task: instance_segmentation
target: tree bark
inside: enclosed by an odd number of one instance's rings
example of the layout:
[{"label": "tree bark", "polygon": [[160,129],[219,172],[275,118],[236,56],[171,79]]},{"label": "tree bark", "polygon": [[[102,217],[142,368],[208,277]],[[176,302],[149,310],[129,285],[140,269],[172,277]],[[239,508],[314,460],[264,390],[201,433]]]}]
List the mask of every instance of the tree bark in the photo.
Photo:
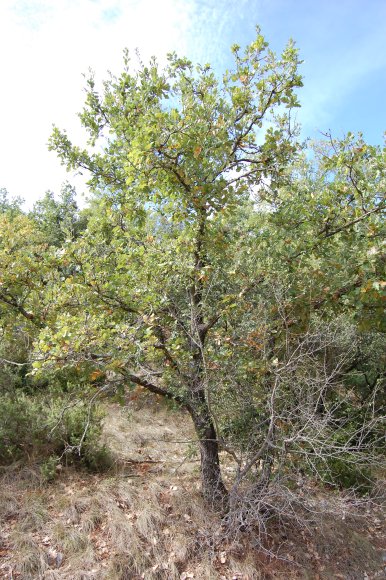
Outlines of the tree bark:
[{"label": "tree bark", "polygon": [[194,253],[194,266],[195,272],[190,289],[190,340],[191,362],[192,371],[188,387],[188,402],[186,406],[192,418],[199,441],[201,460],[201,471],[202,491],[205,501],[212,507],[223,510],[228,506],[228,492],[222,480],[219,456],[219,445],[215,426],[211,414],[205,391],[205,372],[204,349],[207,334],[210,329],[218,320],[218,316],[213,316],[209,319],[205,316],[203,299],[204,285],[202,275],[202,271],[207,263],[205,240],[207,216],[205,204],[198,210],[197,221],[197,235]]},{"label": "tree bark", "polygon": [[205,500],[209,505],[218,509],[225,509],[228,501],[228,492],[223,482],[221,474],[219,455],[219,447],[216,430],[212,420],[210,414],[203,389],[192,393],[189,411],[191,415],[199,441],[200,454],[201,458],[201,470],[202,492]]}]

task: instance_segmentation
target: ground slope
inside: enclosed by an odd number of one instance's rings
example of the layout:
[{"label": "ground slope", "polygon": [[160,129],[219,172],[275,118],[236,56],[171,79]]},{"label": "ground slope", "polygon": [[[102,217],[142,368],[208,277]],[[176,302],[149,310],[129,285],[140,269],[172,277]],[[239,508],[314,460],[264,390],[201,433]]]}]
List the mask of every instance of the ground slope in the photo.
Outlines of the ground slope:
[{"label": "ground slope", "polygon": [[[308,519],[283,525],[273,522],[266,538],[265,552],[254,547],[257,543],[252,534],[233,540],[225,535],[220,517],[206,509],[199,494],[199,464],[194,434],[188,416],[160,405],[156,400],[146,397],[122,407],[109,404],[104,426],[104,437],[117,462],[108,474],[91,475],[64,468],[53,483],[44,484],[35,467],[7,469],[2,476],[0,492],[0,577],[31,579],[154,579],[243,580],[283,578],[367,580],[386,577],[382,556],[386,556],[385,527],[381,508],[367,505],[354,510],[349,500],[305,484],[297,493],[312,495],[315,508]],[[339,503],[339,516],[334,516],[333,507]]]}]

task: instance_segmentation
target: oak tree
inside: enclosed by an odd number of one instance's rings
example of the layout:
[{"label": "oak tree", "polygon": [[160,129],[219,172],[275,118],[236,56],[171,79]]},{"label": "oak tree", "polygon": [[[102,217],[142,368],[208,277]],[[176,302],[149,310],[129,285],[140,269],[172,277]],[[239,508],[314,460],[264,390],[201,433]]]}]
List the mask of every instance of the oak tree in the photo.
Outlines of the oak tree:
[{"label": "oak tree", "polygon": [[[228,494],[220,470],[219,449],[227,450],[236,461],[238,482],[257,465],[258,490],[269,480],[275,455],[301,440],[286,430],[297,411],[288,413],[276,405],[281,383],[288,393],[289,378],[282,380],[301,332],[316,336],[308,331],[315,311],[333,317],[335,304],[360,289],[367,276],[359,262],[368,263],[368,251],[379,230],[382,205],[379,194],[384,186],[384,160],[378,151],[366,151],[370,161],[351,143],[335,144],[336,150],[326,152],[316,174],[301,153],[291,117],[298,104],[296,89],[301,86],[298,52],[291,41],[279,57],[274,54],[258,29],[256,39],[244,50],[233,46],[234,67],[219,78],[209,65],[195,66],[188,60],[170,53],[167,66],[162,69],[154,59],[133,69],[127,52],[121,76],[111,76],[99,90],[93,75],[88,79],[86,104],[79,118],[90,136],[87,148],[75,146],[64,131],[55,128],[49,144],[68,168],[87,172],[96,204],[84,234],[62,247],[61,258],[67,270],[60,289],[56,323],[43,328],[37,348],[45,358],[45,369],[59,365],[85,366],[107,378],[139,386],[176,402],[190,412],[200,447],[203,494],[210,503],[225,503]],[[239,426],[250,421],[250,440],[238,456],[233,443]],[[308,338],[300,343],[315,345],[314,367],[327,341]],[[367,171],[381,171],[377,186],[369,188]],[[358,259],[352,266],[353,240],[358,244]],[[373,161],[378,158],[380,170],[374,168]]]}]

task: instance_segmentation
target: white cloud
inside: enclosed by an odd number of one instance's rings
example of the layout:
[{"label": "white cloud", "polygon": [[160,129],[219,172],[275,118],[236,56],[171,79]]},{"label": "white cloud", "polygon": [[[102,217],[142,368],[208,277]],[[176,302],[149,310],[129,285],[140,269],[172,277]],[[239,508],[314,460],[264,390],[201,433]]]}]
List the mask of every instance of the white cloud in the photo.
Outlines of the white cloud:
[{"label": "white cloud", "polygon": [[[263,20],[263,32],[272,43],[293,35],[298,38],[301,54],[307,61],[301,71],[305,73],[305,87],[299,92],[302,106],[298,116],[308,134],[317,128],[325,129],[338,122],[343,102],[349,106],[350,94],[373,73],[373,81],[386,66],[385,42],[381,10],[369,10],[368,16],[359,12],[360,1],[337,3],[328,2],[321,7],[314,3],[314,10],[305,11],[306,1],[284,0],[205,0],[0,0],[0,187],[6,187],[12,195],[23,195],[30,203],[49,189],[59,191],[62,182],[69,177],[53,153],[46,150],[53,123],[68,130],[69,135],[77,144],[83,137],[76,114],[82,107],[84,98],[82,73],[93,67],[99,80],[105,78],[107,69],[117,73],[122,67],[122,48],[139,49],[144,61],[154,54],[161,60],[167,52],[174,50],[200,62],[211,62],[219,71],[229,66],[229,45],[235,42],[243,44],[251,40],[255,22]],[[80,191],[84,182],[78,180]]]},{"label": "white cloud", "polygon": [[91,67],[104,79],[107,70],[120,70],[123,47],[138,48],[146,60],[151,54],[162,55],[171,50],[186,51],[186,41],[195,6],[194,2],[174,0],[62,0],[24,0],[18,1],[2,0],[0,4],[0,71],[2,88],[0,92],[0,160],[0,187],[6,187],[12,195],[20,194],[30,202],[40,196],[48,189],[60,190],[60,185],[68,176],[53,153],[47,152],[47,143],[53,123],[67,129],[76,142],[81,132],[76,116],[83,102],[83,74]]}]

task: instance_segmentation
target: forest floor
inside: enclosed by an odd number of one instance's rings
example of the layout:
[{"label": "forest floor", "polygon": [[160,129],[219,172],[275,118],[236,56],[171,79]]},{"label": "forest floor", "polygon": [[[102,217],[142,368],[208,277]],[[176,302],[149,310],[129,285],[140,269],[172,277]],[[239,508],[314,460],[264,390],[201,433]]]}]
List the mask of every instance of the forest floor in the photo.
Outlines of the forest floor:
[{"label": "forest floor", "polygon": [[[322,580],[338,579],[365,580],[386,578],[386,530],[384,509],[373,503],[358,503],[331,490],[321,490],[304,481],[296,492],[300,497],[305,494],[313,498],[313,509],[306,520],[295,518],[293,522],[271,522],[264,537],[257,540],[252,532],[232,538],[223,533],[223,521],[203,505],[199,489],[199,463],[192,428],[188,416],[147,400],[124,407],[109,405],[104,425],[104,437],[116,460],[116,466],[107,474],[91,474],[64,467],[52,483],[44,483],[34,466],[9,468],[2,474],[0,484],[0,578],[17,579],[80,579],[211,580],[297,579]],[[224,458],[225,472],[231,472]]]}]

